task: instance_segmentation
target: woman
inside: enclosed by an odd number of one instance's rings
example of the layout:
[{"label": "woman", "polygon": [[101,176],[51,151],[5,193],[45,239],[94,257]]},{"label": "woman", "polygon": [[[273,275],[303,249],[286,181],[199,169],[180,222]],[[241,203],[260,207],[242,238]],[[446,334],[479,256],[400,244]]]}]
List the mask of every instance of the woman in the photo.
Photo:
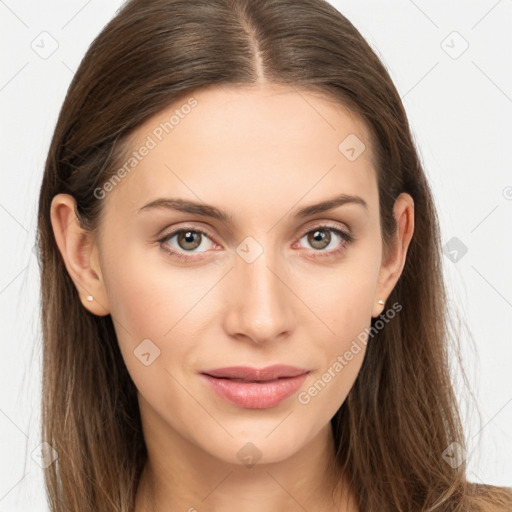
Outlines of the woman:
[{"label": "woman", "polygon": [[121,511],[150,512],[168,510],[449,511],[512,510],[512,494],[508,489],[470,484],[466,478],[464,438],[447,366],[446,296],[441,272],[439,229],[432,196],[413,143],[402,102],[385,68],[354,26],[330,5],[320,0],[152,0],[129,0],[91,45],[70,86],[52,139],[40,195],[39,211],[44,349],[43,438],[58,452],[58,462],[45,469],[51,511]]}]

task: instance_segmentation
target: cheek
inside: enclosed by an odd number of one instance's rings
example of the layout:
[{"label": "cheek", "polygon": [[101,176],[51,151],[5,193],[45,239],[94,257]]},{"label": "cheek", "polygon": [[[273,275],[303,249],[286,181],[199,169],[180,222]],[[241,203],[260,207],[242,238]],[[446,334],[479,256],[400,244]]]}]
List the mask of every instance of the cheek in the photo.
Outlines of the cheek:
[{"label": "cheek", "polygon": [[[164,411],[177,402],[181,392],[179,382],[183,381],[181,374],[183,362],[187,360],[194,344],[187,343],[193,333],[187,320],[187,312],[198,299],[194,293],[194,297],[184,297],[182,290],[185,285],[177,274],[166,275],[154,271],[149,267],[140,266],[138,272],[124,272],[122,267],[117,268],[110,276],[111,293],[113,300],[111,308],[117,338],[122,356],[128,371],[140,395],[157,410]],[[189,404],[185,395],[180,403],[181,410],[185,411]]]},{"label": "cheek", "polygon": [[110,261],[104,273],[107,286],[111,315],[134,342],[147,338],[163,339],[208,290],[206,285],[197,274],[166,264],[164,253],[156,247],[144,247],[140,241],[139,246],[118,248],[117,252],[123,255],[122,261]]},{"label": "cheek", "polygon": [[319,325],[324,327],[325,333],[337,337],[341,336],[345,339],[349,334],[353,334],[354,329],[362,329],[370,323],[378,272],[374,266],[370,265],[352,258],[353,261],[344,262],[337,267],[317,271],[315,275],[305,273],[295,279],[294,291],[316,318]]},{"label": "cheek", "polygon": [[123,256],[122,261],[110,260],[103,272],[108,292],[110,310],[122,356],[133,381],[144,397],[163,397],[162,389],[179,387],[168,372],[172,373],[180,381],[186,362],[192,360],[200,320],[211,314],[212,302],[208,292],[220,279],[212,271],[192,272],[166,264],[165,256],[156,249],[142,249],[126,247],[115,251]]},{"label": "cheek", "polygon": [[378,265],[374,258],[353,258],[333,270],[327,278],[317,279],[313,287],[310,280],[301,280],[300,296],[309,298],[306,302],[317,318],[305,322],[308,332],[308,338],[314,341],[314,348],[319,364],[317,370],[307,379],[302,393],[297,396],[298,401],[312,419],[316,416],[327,422],[342,404],[353,385],[362,365],[368,338],[367,334],[371,325],[371,316],[378,273]]},{"label": "cheek", "polygon": [[367,333],[371,323],[367,314],[361,314],[369,308],[363,303],[358,311],[356,302],[352,301],[350,307],[344,308],[343,304],[338,305],[338,318],[331,328],[336,332],[330,336],[311,338],[317,340],[315,347],[316,358],[318,362],[317,369],[309,376],[304,385],[303,390],[297,397],[298,404],[306,409],[304,413],[313,421],[322,423],[329,421],[344,402],[358,375],[366,353]]}]

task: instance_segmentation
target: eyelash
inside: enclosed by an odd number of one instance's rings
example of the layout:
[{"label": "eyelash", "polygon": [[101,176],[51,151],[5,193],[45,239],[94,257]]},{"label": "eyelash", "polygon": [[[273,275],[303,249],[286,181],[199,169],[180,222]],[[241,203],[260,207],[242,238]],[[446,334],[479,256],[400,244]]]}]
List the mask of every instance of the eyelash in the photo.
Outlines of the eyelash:
[{"label": "eyelash", "polygon": [[[332,231],[342,239],[342,241],[337,249],[328,251],[320,250],[312,250],[318,254],[311,255],[313,258],[334,256],[344,250],[348,245],[354,241],[354,237],[343,231],[337,227],[332,225],[324,224],[325,225],[320,225],[306,231],[299,237],[299,240],[306,235],[318,230]],[[163,237],[157,240],[162,245],[163,245],[176,235],[181,234],[179,233],[190,231],[204,235],[213,240],[212,235],[204,229],[192,227],[183,227],[163,236]],[[196,259],[194,256],[188,256],[181,252],[170,249],[168,245],[166,245],[165,251],[180,260],[187,262]]]}]

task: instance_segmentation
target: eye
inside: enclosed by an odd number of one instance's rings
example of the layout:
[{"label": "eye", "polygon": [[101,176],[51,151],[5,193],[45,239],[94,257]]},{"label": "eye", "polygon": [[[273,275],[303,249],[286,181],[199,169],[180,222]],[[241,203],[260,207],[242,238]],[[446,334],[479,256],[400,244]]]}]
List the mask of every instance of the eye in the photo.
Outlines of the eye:
[{"label": "eye", "polygon": [[[184,261],[187,261],[194,258],[192,258],[183,252],[192,254],[197,253],[202,253],[212,248],[213,244],[208,233],[207,232],[197,228],[182,228],[166,235],[162,238],[158,240],[164,247],[164,250]],[[170,243],[176,236],[176,246],[174,246]],[[208,243],[203,243],[207,240],[211,241]],[[195,250],[201,248],[205,250]]]},{"label": "eye", "polygon": [[319,254],[313,254],[313,257],[332,255],[341,252],[347,245],[353,241],[353,237],[337,227],[327,225],[316,226],[313,230],[310,230],[303,235],[300,240],[305,238],[307,243]]},{"label": "eye", "polygon": [[[204,230],[197,228],[191,228],[185,227],[174,231],[162,237],[158,241],[163,247],[163,249],[174,257],[183,261],[188,261],[197,259],[194,254],[198,253],[200,254],[212,249],[215,244],[212,240],[212,236]],[[314,249],[311,257],[325,257],[337,254],[345,249],[348,244],[352,242],[354,238],[350,235],[337,227],[328,225],[321,225],[304,233],[299,240],[306,238],[309,245]],[[169,243],[175,238],[176,245]]]}]

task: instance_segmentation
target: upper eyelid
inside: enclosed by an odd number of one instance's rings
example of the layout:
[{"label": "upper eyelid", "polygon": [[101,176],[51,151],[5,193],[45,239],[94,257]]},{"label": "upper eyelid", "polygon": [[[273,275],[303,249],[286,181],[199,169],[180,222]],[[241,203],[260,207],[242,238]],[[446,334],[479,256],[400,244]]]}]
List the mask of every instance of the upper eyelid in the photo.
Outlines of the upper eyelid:
[{"label": "upper eyelid", "polygon": [[325,221],[319,220],[317,221],[311,221],[311,223],[308,223],[306,227],[301,231],[301,236],[303,236],[311,231],[320,227],[325,227],[335,229],[342,231],[346,231],[350,235],[350,228],[346,224],[334,221]]}]

